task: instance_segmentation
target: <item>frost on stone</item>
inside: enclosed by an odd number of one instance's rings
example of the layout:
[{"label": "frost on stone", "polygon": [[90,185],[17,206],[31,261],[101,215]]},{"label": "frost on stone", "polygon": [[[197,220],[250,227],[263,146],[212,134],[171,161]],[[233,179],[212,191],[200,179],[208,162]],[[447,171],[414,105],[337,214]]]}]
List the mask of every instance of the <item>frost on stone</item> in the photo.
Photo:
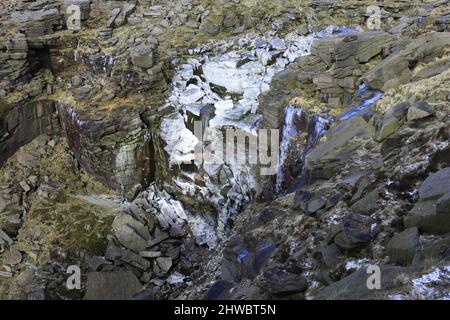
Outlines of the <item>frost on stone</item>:
[{"label": "frost on stone", "polygon": [[221,86],[226,88],[229,93],[239,94],[243,94],[245,88],[249,88],[258,86],[260,82],[258,78],[262,76],[265,72],[264,66],[258,62],[249,62],[239,67],[238,68],[238,63],[241,57],[237,56],[225,55],[216,60],[210,61],[203,65],[204,76],[205,76],[207,82],[212,84]]},{"label": "frost on stone", "polygon": [[438,267],[432,270],[431,272],[420,277],[412,280],[413,288],[412,294],[416,295],[420,298],[425,299],[433,299],[450,300],[450,266],[445,266],[441,268]]},{"label": "frost on stone", "polygon": [[162,228],[169,231],[172,236],[179,236],[184,234],[183,228],[186,223],[188,218],[181,202],[174,199],[166,192],[159,190],[155,185],[151,185],[145,193],[145,197],[152,210],[150,211],[154,214]]},{"label": "frost on stone", "polygon": [[171,284],[171,285],[183,283],[185,282],[185,280],[187,277],[178,272],[174,272],[166,279],[167,283]]},{"label": "frost on stone", "polygon": [[161,123],[161,130],[160,134],[162,139],[166,142],[165,150],[169,156],[170,164],[176,164],[188,163],[195,159],[195,147],[199,142],[198,138],[189,130],[186,127],[183,116],[177,112],[163,119]]},{"label": "frost on stone", "polygon": [[218,240],[216,235],[216,231],[211,223],[209,223],[199,215],[190,215],[189,219],[189,223],[192,232],[195,237],[197,244],[201,246],[206,245],[211,249],[214,249],[217,245]]},{"label": "frost on stone", "polygon": [[345,268],[347,271],[352,270],[358,270],[363,267],[368,266],[370,263],[371,262],[367,259],[360,259],[358,260],[350,260],[346,262],[345,267]]},{"label": "frost on stone", "polygon": [[407,290],[402,292],[395,292],[387,296],[389,300],[410,300],[412,299],[417,300],[450,300],[450,266],[445,266],[441,267],[436,267],[431,271],[411,280]]}]

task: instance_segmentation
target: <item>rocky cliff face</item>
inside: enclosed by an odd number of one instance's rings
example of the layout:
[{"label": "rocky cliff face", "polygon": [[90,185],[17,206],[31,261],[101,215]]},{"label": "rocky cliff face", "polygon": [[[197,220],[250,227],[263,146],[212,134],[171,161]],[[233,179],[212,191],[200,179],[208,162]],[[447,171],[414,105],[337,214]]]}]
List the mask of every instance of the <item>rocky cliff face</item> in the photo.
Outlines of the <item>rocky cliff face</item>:
[{"label": "rocky cliff face", "polygon": [[[199,299],[353,299],[448,299],[449,241],[449,67],[448,1],[427,2],[415,1],[220,1],[198,0],[164,1],[41,0],[1,2],[0,42],[0,298],[24,298]],[[252,153],[245,150],[232,160],[221,157],[235,143],[223,139],[229,132],[246,134],[249,146],[261,147],[260,132],[277,129],[265,140],[275,142],[265,156],[261,150],[252,156],[275,162],[249,163]],[[70,291],[65,284],[69,265],[82,268],[82,289]],[[366,288],[367,267],[379,266],[382,273],[381,289],[375,292]],[[371,5],[378,5],[379,16],[368,10]],[[269,163],[276,169],[263,175]]]},{"label": "rocky cliff face", "polygon": [[56,118],[56,110],[54,101],[41,100],[36,102],[30,102],[24,105],[5,105],[1,117],[2,121],[1,126],[1,136],[2,134],[0,163],[3,163],[21,147],[27,144],[37,137],[42,134],[57,134],[59,130],[59,124]]}]

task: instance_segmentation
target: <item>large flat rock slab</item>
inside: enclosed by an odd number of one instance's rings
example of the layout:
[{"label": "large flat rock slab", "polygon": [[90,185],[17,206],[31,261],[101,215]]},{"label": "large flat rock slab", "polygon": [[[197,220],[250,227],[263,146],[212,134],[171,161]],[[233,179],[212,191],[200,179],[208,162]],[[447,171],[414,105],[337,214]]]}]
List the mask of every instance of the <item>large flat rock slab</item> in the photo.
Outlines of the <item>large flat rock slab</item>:
[{"label": "large flat rock slab", "polygon": [[85,300],[125,300],[129,299],[136,294],[142,289],[142,285],[131,271],[127,271],[125,272],[97,272],[89,273],[87,280]]}]

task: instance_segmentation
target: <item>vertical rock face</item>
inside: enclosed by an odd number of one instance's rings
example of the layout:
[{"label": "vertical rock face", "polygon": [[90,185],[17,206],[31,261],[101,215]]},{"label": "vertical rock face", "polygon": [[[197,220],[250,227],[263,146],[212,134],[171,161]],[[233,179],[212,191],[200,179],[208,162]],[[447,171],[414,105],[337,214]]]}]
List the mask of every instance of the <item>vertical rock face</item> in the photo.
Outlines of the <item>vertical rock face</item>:
[{"label": "vertical rock face", "polygon": [[30,142],[39,135],[45,133],[54,133],[58,131],[58,123],[54,117],[55,109],[54,101],[40,101],[26,104],[22,106],[13,105],[5,106],[0,105],[0,165],[22,146]]},{"label": "vertical rock face", "polygon": [[132,197],[137,190],[148,185],[154,179],[155,167],[152,138],[147,129],[145,123],[141,120],[139,111],[132,113],[116,111],[110,117],[102,118],[97,118],[90,116],[85,120],[87,116],[61,104],[58,107],[60,119],[68,139],[69,145],[82,166],[105,184],[127,196]]},{"label": "vertical rock face", "polygon": [[260,112],[263,116],[264,119],[263,126],[267,128],[279,128],[282,123],[283,115],[283,109],[289,92],[288,90],[294,86],[297,81],[298,72],[291,69],[287,69],[275,75],[269,91],[260,95]]}]

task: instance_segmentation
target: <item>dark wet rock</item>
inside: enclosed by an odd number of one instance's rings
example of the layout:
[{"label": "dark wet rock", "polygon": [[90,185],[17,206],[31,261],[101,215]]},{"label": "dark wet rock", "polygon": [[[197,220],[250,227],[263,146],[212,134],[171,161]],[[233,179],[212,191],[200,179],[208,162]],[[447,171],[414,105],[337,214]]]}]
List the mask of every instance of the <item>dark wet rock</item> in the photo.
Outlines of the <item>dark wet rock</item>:
[{"label": "dark wet rock", "polygon": [[294,204],[293,208],[296,209],[306,210],[306,208],[309,200],[310,201],[311,200],[313,195],[309,191],[305,190],[298,190],[295,195]]},{"label": "dark wet rock", "polygon": [[337,204],[342,198],[342,194],[337,190],[331,190],[328,188],[323,188],[312,193],[307,190],[301,190],[297,191],[294,200],[294,209],[300,209],[309,214],[313,214],[319,211],[319,210],[323,211],[331,208]]},{"label": "dark wet rock", "polygon": [[253,279],[261,270],[264,265],[272,255],[275,250],[275,245],[271,243],[256,244],[251,242],[243,241],[239,238],[233,238],[228,244],[223,254],[222,273],[222,279],[227,281],[239,283],[243,278]]},{"label": "dark wet rock", "polygon": [[264,271],[264,278],[269,292],[274,295],[288,295],[303,292],[308,288],[308,284],[306,278],[300,275],[290,273],[286,271],[276,268]]},{"label": "dark wet rock", "polygon": [[333,207],[338,204],[341,200],[343,196],[341,192],[337,190],[333,190],[327,197],[326,208],[329,209]]},{"label": "dark wet rock", "polygon": [[150,300],[155,300],[155,295],[153,291],[154,290],[148,289],[145,290],[131,297],[131,300],[141,301]]},{"label": "dark wet rock", "polygon": [[370,192],[352,205],[351,210],[354,212],[360,213],[365,215],[369,215],[375,212],[380,209],[380,204],[376,202],[380,200],[379,192],[380,192],[379,188]]},{"label": "dark wet rock", "polygon": [[409,110],[411,106],[411,104],[409,101],[405,101],[395,105],[390,108],[386,111],[385,115],[389,117],[394,117],[400,121],[405,119]]},{"label": "dark wet rock", "polygon": [[335,243],[343,250],[350,250],[359,248],[363,247],[368,244],[375,235],[375,229],[376,225],[375,220],[369,217],[356,214],[348,214],[344,219],[342,229],[342,233],[338,234],[335,239]]},{"label": "dark wet rock", "polygon": [[276,249],[276,245],[270,242],[266,243],[258,244],[254,250],[255,254],[255,258],[253,267],[255,272],[259,271],[271,257],[275,251]]},{"label": "dark wet rock", "polygon": [[351,191],[354,192],[350,202],[354,204],[357,201],[370,192],[375,188],[376,180],[376,178],[371,174],[367,172],[361,172],[361,176],[359,173],[355,175],[352,175],[349,177],[355,185]]},{"label": "dark wet rock", "polygon": [[207,301],[208,300],[226,300],[230,299],[230,290],[235,286],[230,282],[222,280],[218,281],[217,280],[209,290],[206,296]]},{"label": "dark wet rock", "polygon": [[313,214],[315,213],[326,205],[326,200],[322,198],[316,198],[318,199],[314,199],[308,202],[306,210],[308,214]]},{"label": "dark wet rock", "polygon": [[387,253],[392,263],[408,266],[407,265],[411,264],[414,257],[419,246],[419,233],[417,227],[406,229],[406,230],[400,233],[395,235],[389,242],[387,246]]},{"label": "dark wet rock", "polygon": [[[285,192],[290,193],[304,186],[306,177],[301,175],[304,165],[305,155],[317,145],[329,126],[329,120],[318,115],[310,112],[306,109],[298,108],[288,105],[285,109],[285,119],[283,123],[283,133],[280,147],[281,151],[281,159],[282,165],[278,168],[276,184],[276,190],[279,192]],[[312,214],[321,208],[314,209],[314,206],[321,205],[320,195],[314,198],[319,202],[311,205]],[[285,131],[286,128],[291,128],[294,130]]]},{"label": "dark wet rock", "polygon": [[269,209],[265,209],[259,213],[254,219],[247,224],[244,225],[244,230],[247,232],[260,227],[266,224],[271,221],[274,217],[275,216],[273,212]]},{"label": "dark wet rock", "polygon": [[265,292],[258,286],[247,280],[248,281],[244,281],[237,286],[233,289],[231,291],[231,295],[230,300],[261,300],[268,299],[268,298]]},{"label": "dark wet rock", "polygon": [[431,175],[424,181],[419,190],[419,200],[414,207],[404,219],[405,225],[409,227],[417,226],[421,232],[440,233],[445,233],[450,231],[450,221],[449,217],[450,211],[450,168],[445,168]]},{"label": "dark wet rock", "polygon": [[119,272],[97,272],[89,273],[87,278],[85,300],[127,300],[142,290],[142,285],[131,271],[121,271]]},{"label": "dark wet rock", "polygon": [[321,255],[324,262],[329,268],[335,268],[339,262],[339,256],[341,255],[341,251],[337,245],[333,243],[329,245],[327,245],[322,247],[321,251]]},{"label": "dark wet rock", "polygon": [[408,269],[401,267],[384,265],[380,266],[381,276],[381,290],[370,290],[367,285],[367,281],[370,276],[367,272],[367,267],[362,268],[348,276],[320,290],[315,298],[317,300],[366,300],[379,299],[381,292],[387,292],[395,288],[397,277],[403,273],[408,273]]},{"label": "dark wet rock", "polygon": [[419,190],[419,199],[423,200],[432,199],[438,198],[448,192],[450,187],[450,168],[444,168],[432,174],[424,181]]}]

